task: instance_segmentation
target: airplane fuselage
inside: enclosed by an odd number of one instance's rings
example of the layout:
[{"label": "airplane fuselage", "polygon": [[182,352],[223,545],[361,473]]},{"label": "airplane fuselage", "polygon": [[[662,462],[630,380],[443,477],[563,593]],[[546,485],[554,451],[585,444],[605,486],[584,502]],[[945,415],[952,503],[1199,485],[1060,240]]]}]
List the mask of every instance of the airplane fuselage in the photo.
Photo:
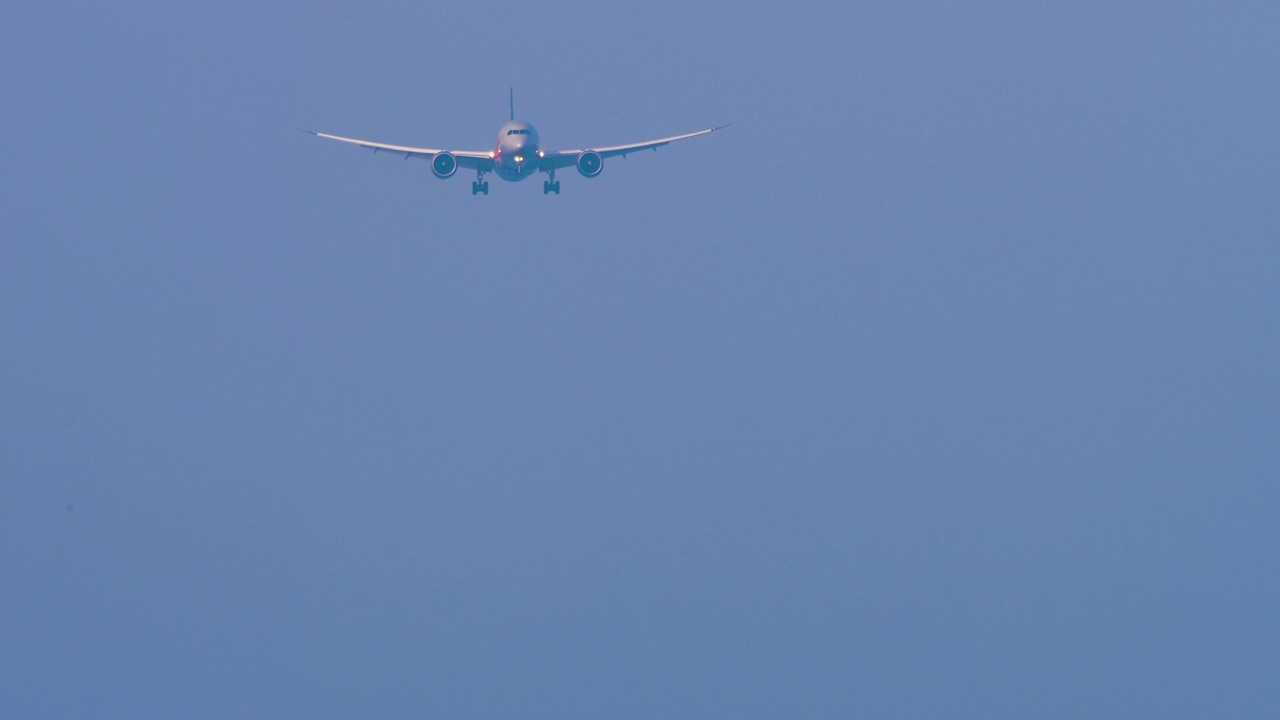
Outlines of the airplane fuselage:
[{"label": "airplane fuselage", "polygon": [[539,172],[539,161],[543,154],[540,150],[539,136],[535,128],[529,122],[513,121],[501,126],[494,155],[494,172],[502,179],[508,181],[520,181]]}]

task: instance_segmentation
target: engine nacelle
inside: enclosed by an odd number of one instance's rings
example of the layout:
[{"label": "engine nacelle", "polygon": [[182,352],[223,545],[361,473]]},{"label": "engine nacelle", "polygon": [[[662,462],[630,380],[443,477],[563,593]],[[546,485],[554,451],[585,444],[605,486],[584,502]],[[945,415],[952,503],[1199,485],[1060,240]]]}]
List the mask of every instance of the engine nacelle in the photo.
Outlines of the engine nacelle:
[{"label": "engine nacelle", "polygon": [[458,164],[455,156],[448,152],[440,152],[433,156],[431,163],[431,168],[434,175],[439,178],[443,179],[451,177],[457,172]]},{"label": "engine nacelle", "polygon": [[587,151],[580,154],[577,160],[577,168],[581,175],[585,177],[592,178],[597,176],[602,172],[603,166],[603,159],[600,154],[593,151]]}]

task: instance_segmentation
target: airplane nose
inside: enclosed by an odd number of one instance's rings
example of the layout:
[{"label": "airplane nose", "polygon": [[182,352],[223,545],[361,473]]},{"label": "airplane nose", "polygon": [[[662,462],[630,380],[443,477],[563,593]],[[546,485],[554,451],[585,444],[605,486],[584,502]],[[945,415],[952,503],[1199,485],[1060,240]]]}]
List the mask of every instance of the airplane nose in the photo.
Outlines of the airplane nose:
[{"label": "airplane nose", "polygon": [[527,141],[520,141],[515,147],[514,155],[523,161],[527,161],[536,156],[537,148],[537,144]]}]

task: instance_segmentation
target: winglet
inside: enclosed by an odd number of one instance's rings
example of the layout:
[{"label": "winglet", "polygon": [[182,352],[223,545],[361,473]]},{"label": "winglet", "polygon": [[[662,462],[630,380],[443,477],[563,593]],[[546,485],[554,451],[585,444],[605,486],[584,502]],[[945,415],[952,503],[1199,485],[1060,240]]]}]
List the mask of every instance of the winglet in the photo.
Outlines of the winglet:
[{"label": "winglet", "polygon": [[319,133],[318,132],[305,129],[299,127],[298,130],[308,134],[314,135],[318,135]]}]

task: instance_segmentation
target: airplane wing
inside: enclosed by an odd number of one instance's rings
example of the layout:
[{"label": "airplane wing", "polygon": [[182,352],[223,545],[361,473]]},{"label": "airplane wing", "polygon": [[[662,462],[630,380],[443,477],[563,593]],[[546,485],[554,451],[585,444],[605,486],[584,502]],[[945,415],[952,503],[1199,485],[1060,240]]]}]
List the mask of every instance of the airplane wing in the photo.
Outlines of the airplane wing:
[{"label": "airplane wing", "polygon": [[[418,148],[380,143],[338,136],[307,130],[302,131],[321,138],[334,140],[373,149],[375,153],[382,152],[403,156],[406,160],[411,158],[431,159],[445,149]],[[495,165],[490,151],[467,151],[447,150],[456,158],[458,166],[462,168],[492,170]]]},{"label": "airplane wing", "polygon": [[651,149],[655,150],[660,147],[677,141],[711,133],[729,126],[727,124],[695,132],[671,137],[631,144],[597,148],[588,148],[573,150],[547,152],[540,162],[540,166],[545,167],[549,165],[555,168],[572,166],[577,162],[578,156],[587,151],[594,151],[603,158],[607,158],[621,155],[625,157],[628,153]]}]

